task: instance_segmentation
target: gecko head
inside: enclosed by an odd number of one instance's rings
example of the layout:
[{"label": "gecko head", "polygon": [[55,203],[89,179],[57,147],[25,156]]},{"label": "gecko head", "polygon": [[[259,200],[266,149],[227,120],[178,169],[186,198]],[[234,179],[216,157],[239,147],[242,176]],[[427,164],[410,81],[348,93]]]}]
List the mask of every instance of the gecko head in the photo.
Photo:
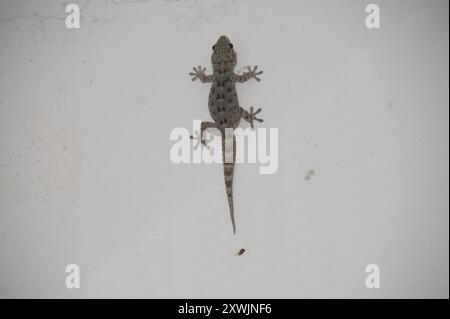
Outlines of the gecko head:
[{"label": "gecko head", "polygon": [[230,41],[226,36],[222,35],[212,47],[213,51],[211,59],[214,69],[219,68],[231,68],[231,70],[235,66],[237,61],[237,57],[236,53],[233,48],[233,44]]}]

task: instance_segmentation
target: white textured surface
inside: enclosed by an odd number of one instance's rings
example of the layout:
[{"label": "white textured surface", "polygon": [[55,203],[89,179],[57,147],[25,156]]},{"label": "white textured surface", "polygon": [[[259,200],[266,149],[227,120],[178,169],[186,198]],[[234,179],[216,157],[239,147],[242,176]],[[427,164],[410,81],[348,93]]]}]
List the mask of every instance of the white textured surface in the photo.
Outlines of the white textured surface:
[{"label": "white textured surface", "polygon": [[[364,25],[366,1],[286,1],[275,6],[275,1],[90,1],[84,6],[80,31],[65,29],[61,1],[10,1],[0,0],[0,297],[327,297],[448,297],[449,279],[448,158],[448,1],[377,1],[381,8],[381,30],[367,30]],[[223,33],[230,37],[238,53],[238,67],[257,64],[264,71],[262,81],[238,85],[241,105],[262,107],[263,127],[279,127],[279,169],[275,175],[259,175],[256,164],[238,165],[235,176],[235,205],[238,235],[232,236],[221,166],[217,165],[173,165],[169,160],[169,132],[177,126],[191,128],[193,119],[209,119],[207,107],[208,84],[191,83],[188,73],[195,64],[209,65],[211,44]],[[81,289],[65,289],[65,264],[76,263],[81,267]],[[365,289],[365,265],[376,262],[381,268],[381,289]],[[233,255],[242,247],[248,251],[242,256]],[[308,181],[305,177],[310,169],[316,173]]]}]

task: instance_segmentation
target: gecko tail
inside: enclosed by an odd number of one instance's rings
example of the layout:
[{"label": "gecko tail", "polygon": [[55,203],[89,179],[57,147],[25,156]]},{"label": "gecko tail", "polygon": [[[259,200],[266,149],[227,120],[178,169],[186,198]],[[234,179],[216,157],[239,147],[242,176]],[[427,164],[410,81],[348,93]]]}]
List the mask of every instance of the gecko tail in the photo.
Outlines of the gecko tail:
[{"label": "gecko tail", "polygon": [[233,181],[234,163],[224,163],[224,173],[226,192],[228,200],[230,212],[230,216],[233,229],[233,234],[236,234],[236,228],[234,214],[233,196],[232,187]]},{"label": "gecko tail", "polygon": [[[234,213],[233,196],[233,179],[234,171],[236,156],[236,142],[234,134],[232,140],[232,148],[230,149],[229,144],[227,147],[226,137],[224,132],[222,132],[222,143],[223,163],[225,184],[227,197],[229,205],[230,212],[230,216],[233,229],[233,234],[236,234],[236,229]],[[231,154],[232,162],[229,158]]]}]

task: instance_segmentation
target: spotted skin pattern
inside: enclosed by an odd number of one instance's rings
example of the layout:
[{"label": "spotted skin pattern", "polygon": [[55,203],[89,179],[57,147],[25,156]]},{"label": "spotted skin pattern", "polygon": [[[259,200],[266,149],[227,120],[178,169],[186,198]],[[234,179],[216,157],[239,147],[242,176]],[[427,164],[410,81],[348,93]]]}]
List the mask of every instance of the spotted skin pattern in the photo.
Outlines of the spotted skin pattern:
[{"label": "spotted skin pattern", "polygon": [[[209,75],[205,73],[206,69],[200,66],[192,68],[194,72],[189,73],[192,77],[192,82],[198,79],[203,83],[212,83],[209,96],[208,103],[210,114],[214,122],[201,122],[200,138],[204,145],[203,133],[206,129],[215,128],[221,132],[222,140],[222,146],[224,175],[226,190],[230,210],[230,214],[234,235],[236,230],[234,214],[232,186],[236,154],[236,143],[234,135],[232,137],[232,150],[226,150],[226,138],[229,138],[226,132],[236,129],[239,125],[241,117],[249,122],[254,129],[254,121],[263,122],[263,120],[255,117],[261,110],[260,108],[254,112],[253,106],[247,111],[239,105],[238,97],[235,85],[237,83],[243,83],[251,79],[260,80],[259,76],[264,71],[257,71],[257,65],[253,68],[247,66],[247,71],[240,75],[233,73],[237,62],[237,56],[232,44],[226,36],[221,36],[213,46],[213,52],[211,58],[213,70],[213,74]],[[231,156],[231,160],[226,160],[226,155]]]}]

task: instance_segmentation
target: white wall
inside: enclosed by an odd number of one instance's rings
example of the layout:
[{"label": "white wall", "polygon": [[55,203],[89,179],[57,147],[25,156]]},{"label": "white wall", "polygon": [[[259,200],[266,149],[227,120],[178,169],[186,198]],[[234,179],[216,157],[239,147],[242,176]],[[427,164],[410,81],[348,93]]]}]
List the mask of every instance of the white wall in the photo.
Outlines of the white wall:
[{"label": "white wall", "polygon": [[[210,297],[299,298],[322,297],[448,297],[449,279],[448,124],[448,1],[375,1],[381,7],[381,29],[367,30],[364,23],[366,1],[109,1],[95,0],[78,2],[83,8],[80,30],[65,29],[63,1],[1,1],[0,13],[0,297]],[[263,127],[279,129],[279,168],[275,175],[260,175],[256,164],[238,164],[235,174],[235,206],[238,234],[232,235],[221,165],[199,164],[174,165],[169,159],[171,129],[178,127],[191,128],[193,119],[210,119],[207,107],[208,85],[190,81],[188,73],[195,64],[210,67],[211,46],[221,34],[229,35],[239,56],[237,69],[256,64],[264,71],[261,81],[237,85],[242,106],[262,107]],[[75,263],[81,267],[81,289],[65,288],[65,265]],[[366,289],[364,268],[374,262],[381,268],[381,288]],[[309,169],[316,172],[310,180],[304,180]],[[247,250],[243,256],[234,256],[241,247]]]}]

